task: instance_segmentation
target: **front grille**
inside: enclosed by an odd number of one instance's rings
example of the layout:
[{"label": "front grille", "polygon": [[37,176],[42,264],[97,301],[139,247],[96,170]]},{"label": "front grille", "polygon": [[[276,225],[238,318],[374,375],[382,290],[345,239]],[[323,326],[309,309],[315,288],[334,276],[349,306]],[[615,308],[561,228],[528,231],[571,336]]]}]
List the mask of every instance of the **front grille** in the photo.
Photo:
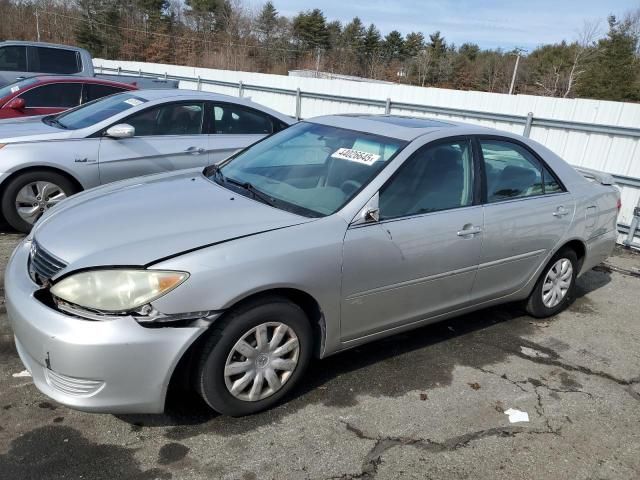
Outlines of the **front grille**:
[{"label": "front grille", "polygon": [[67,266],[65,262],[55,257],[44,249],[34,240],[31,249],[29,257],[29,273],[32,279],[37,283],[42,285],[42,284],[46,283],[59,272]]}]

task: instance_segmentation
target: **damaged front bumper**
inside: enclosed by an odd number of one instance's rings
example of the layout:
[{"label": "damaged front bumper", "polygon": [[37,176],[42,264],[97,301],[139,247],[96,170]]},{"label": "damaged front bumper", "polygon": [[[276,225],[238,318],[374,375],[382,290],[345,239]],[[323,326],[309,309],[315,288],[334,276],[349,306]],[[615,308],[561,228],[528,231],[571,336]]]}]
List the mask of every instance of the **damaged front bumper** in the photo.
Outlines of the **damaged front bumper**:
[{"label": "damaged front bumper", "polygon": [[35,384],[44,394],[65,405],[79,410],[110,413],[159,413],[163,411],[167,389],[173,372],[181,357],[206,328],[212,317],[208,317],[206,322],[193,322],[179,328],[144,328],[130,315],[103,321],[83,320],[51,308],[34,297],[40,287],[33,282],[26,271],[30,244],[23,242],[16,250],[9,261],[5,276],[5,292],[7,313],[14,332],[17,350],[24,365],[31,373]]}]

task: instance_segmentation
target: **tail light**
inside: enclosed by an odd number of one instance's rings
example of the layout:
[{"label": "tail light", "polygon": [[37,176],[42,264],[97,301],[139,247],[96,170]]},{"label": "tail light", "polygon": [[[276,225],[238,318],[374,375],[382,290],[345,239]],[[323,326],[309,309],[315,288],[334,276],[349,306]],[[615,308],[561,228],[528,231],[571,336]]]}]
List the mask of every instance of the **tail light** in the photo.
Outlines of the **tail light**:
[{"label": "tail light", "polygon": [[617,205],[616,205],[618,213],[619,212],[620,212],[622,205],[621,200],[619,197],[617,200]]}]

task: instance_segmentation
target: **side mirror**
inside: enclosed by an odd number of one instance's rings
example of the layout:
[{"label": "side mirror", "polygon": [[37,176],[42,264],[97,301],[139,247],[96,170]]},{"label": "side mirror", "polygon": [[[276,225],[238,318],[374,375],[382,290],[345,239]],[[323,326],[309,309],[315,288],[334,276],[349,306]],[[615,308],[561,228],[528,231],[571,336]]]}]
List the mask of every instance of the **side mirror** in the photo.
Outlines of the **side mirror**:
[{"label": "side mirror", "polygon": [[379,211],[379,193],[376,193],[358,213],[354,218],[350,225],[360,225],[378,222],[380,218]]},{"label": "side mirror", "polygon": [[117,139],[129,138],[134,137],[135,133],[135,128],[128,124],[117,124],[113,126],[106,130],[105,135],[112,138]]},{"label": "side mirror", "polygon": [[25,100],[22,98],[15,98],[9,102],[6,107],[11,109],[18,110],[22,110],[25,108],[26,104]]}]

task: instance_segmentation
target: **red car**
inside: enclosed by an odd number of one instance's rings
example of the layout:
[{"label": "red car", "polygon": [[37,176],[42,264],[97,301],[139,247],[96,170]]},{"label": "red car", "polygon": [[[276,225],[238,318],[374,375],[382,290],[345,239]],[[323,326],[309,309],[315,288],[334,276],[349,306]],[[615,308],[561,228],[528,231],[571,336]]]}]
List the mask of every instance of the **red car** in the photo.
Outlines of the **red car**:
[{"label": "red car", "polygon": [[90,77],[62,76],[34,76],[16,82],[0,88],[0,119],[14,118],[28,116],[54,114],[90,101],[109,95],[127,90],[136,90],[137,86]]}]

